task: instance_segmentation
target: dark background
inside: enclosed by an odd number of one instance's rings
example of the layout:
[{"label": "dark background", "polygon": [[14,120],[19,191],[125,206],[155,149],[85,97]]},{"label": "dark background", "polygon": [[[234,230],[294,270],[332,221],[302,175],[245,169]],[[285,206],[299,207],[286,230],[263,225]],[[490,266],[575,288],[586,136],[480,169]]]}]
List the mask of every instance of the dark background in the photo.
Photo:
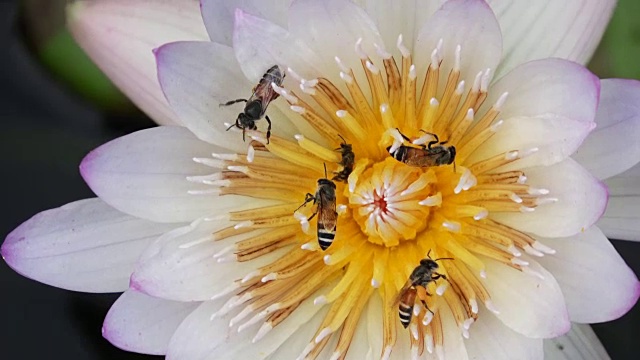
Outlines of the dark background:
[{"label": "dark background", "polygon": [[[79,175],[78,165],[85,154],[106,141],[136,130],[152,126],[152,122],[139,113],[134,112],[121,115],[108,114],[71,90],[42,67],[34,55],[33,45],[23,40],[23,25],[18,20],[16,1],[0,0],[0,44],[2,48],[0,60],[0,154],[2,201],[2,213],[0,219],[0,240],[21,223],[38,212],[93,195]],[[89,359],[155,359],[159,358],[126,353],[114,347],[101,337],[102,320],[118,294],[83,294],[53,288],[19,276],[0,260],[0,307],[3,311],[0,317],[0,358],[8,360],[54,358]],[[595,330],[613,359],[638,359],[640,328],[640,305],[636,305],[633,310],[620,319],[609,323],[594,325]],[[636,274],[640,274],[640,243],[613,241],[614,245],[634,270]],[[594,289],[592,301],[598,301],[598,289]],[[595,62],[608,62],[600,55]],[[636,29],[636,40],[640,39],[640,30]]]}]

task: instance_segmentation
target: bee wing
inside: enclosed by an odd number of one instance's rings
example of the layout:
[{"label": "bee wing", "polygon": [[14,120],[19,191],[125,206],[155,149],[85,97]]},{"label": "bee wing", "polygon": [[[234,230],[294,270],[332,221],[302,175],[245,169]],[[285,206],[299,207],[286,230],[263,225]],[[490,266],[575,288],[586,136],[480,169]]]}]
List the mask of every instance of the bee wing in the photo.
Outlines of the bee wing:
[{"label": "bee wing", "polygon": [[271,77],[265,76],[267,77],[262,78],[259,84],[255,88],[253,93],[251,99],[261,99],[262,108],[263,112],[265,112],[270,102],[274,100],[279,97],[279,94],[272,88],[271,83],[274,82]]},{"label": "bee wing", "polygon": [[411,282],[408,280],[400,290],[394,299],[393,305],[394,307],[399,305],[406,293],[411,287]]},{"label": "bee wing", "polygon": [[322,250],[326,250],[332,243],[335,237],[337,220],[336,204],[335,199],[329,200],[323,191],[319,191],[319,210],[317,228],[317,235],[319,243]]}]

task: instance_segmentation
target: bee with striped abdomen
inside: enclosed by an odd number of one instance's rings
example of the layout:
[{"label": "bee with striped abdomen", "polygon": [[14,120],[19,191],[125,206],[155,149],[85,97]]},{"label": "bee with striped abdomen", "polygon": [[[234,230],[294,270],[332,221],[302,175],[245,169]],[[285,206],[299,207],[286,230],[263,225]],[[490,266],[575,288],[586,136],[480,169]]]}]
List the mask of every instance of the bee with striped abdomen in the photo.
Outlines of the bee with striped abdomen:
[{"label": "bee with striped abdomen", "polygon": [[234,127],[236,127],[243,130],[243,140],[245,140],[245,133],[246,129],[253,130],[257,129],[255,122],[259,120],[264,116],[268,124],[267,135],[267,144],[271,134],[271,121],[269,117],[265,115],[267,108],[271,101],[275,100],[280,95],[272,88],[272,83],[281,87],[285,77],[285,73],[280,69],[278,65],[274,65],[264,74],[260,81],[252,90],[252,96],[248,99],[240,99],[232,100],[219,106],[227,106],[235,104],[239,102],[245,102],[246,104],[242,113],[239,113],[235,123],[227,128],[227,131]]},{"label": "bee with striped abdomen", "polygon": [[342,166],[342,170],[338,172],[334,172],[334,176],[331,180],[346,182],[351,172],[352,172],[355,161],[355,155],[352,149],[352,145],[347,143],[345,139],[340,135],[338,135],[342,140],[340,147],[335,149],[335,150],[340,152],[342,157],[340,163],[338,164]]},{"label": "bee with striped abdomen", "polygon": [[441,278],[447,280],[446,276],[435,271],[440,267],[436,261],[441,260],[454,260],[451,258],[445,258],[431,259],[429,255],[430,251],[427,255],[427,259],[422,259],[419,264],[412,272],[407,281],[400,291],[397,298],[398,308],[400,320],[405,329],[409,326],[413,313],[413,309],[416,298],[419,298],[423,305],[428,311],[433,313],[427,305],[426,300],[430,295],[427,291],[428,284]]},{"label": "bee with striped abdomen", "polygon": [[[425,145],[420,145],[417,147],[402,145],[392,151],[391,150],[392,147],[387,147],[387,150],[393,158],[407,165],[417,167],[429,167],[454,164],[454,170],[455,168],[456,147],[452,145],[447,145],[447,141],[441,142],[436,134],[425,132],[421,130],[423,133],[434,136],[434,140],[430,141]],[[399,134],[409,143],[410,139],[401,133]]]},{"label": "bee with striped abdomen", "polygon": [[325,251],[332,243],[335,237],[337,224],[336,197],[336,184],[327,178],[326,164],[325,167],[325,178],[318,179],[317,183],[318,185],[315,195],[307,192],[304,203],[298,209],[313,201],[313,205],[317,205],[315,212],[307,219],[310,221],[318,214],[317,227],[317,236],[320,248]]}]

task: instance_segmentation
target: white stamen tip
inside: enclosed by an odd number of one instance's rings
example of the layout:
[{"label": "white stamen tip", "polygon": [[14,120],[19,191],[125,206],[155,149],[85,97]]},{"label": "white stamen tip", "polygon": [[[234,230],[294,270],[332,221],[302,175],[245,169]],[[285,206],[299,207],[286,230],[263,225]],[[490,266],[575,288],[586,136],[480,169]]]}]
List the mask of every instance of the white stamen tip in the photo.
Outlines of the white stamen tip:
[{"label": "white stamen tip", "polygon": [[263,277],[262,276],[261,282],[264,283],[278,279],[277,278],[277,273],[273,272],[268,274]]},{"label": "white stamen tip", "polygon": [[510,245],[507,249],[511,254],[517,257],[520,257],[522,255],[520,251],[513,245]]},{"label": "white stamen tip", "polygon": [[503,126],[504,122],[503,120],[500,120],[495,123],[491,125],[490,129],[492,132],[496,132]]},{"label": "white stamen tip", "polygon": [[302,245],[301,244],[301,249],[303,250],[310,251],[314,251],[316,249],[315,242],[309,242]]},{"label": "white stamen tip", "polygon": [[471,91],[474,92],[478,92],[480,89],[483,72],[481,71],[476,75]]},{"label": "white stamen tip", "polygon": [[508,92],[504,92],[499,98],[494,105],[494,109],[498,111],[500,111],[501,110],[509,95],[509,93]]},{"label": "white stamen tip", "polygon": [[414,306],[413,310],[413,314],[414,316],[418,316],[422,310],[422,306],[418,303],[415,303]]},{"label": "white stamen tip", "polygon": [[255,270],[251,272],[250,272],[242,278],[241,283],[244,284],[251,280],[260,274],[260,271],[256,270]]},{"label": "white stamen tip", "polygon": [[520,157],[521,159],[529,156],[538,152],[540,148],[534,147],[532,148],[531,148],[521,152],[520,155]]},{"label": "white stamen tip", "polygon": [[366,53],[364,51],[362,47],[363,38],[359,38],[356,42],[354,48],[356,53],[361,60],[366,60],[368,57]]},{"label": "white stamen tip", "polygon": [[524,266],[528,266],[529,264],[528,262],[523,260],[516,257],[515,257],[511,259],[511,263],[515,265]]},{"label": "white stamen tip", "polygon": [[522,203],[523,201],[521,197],[514,193],[511,193],[509,196],[509,197],[513,202],[518,203]]},{"label": "white stamen tip", "polygon": [[373,279],[372,277],[371,282],[371,286],[374,288],[379,288],[381,284],[381,281],[376,279]]},{"label": "white stamen tip", "polygon": [[380,72],[379,68],[369,61],[367,60],[365,63],[365,65],[370,72],[374,74],[378,74]]},{"label": "white stamen tip", "polygon": [[348,74],[346,72],[342,72],[342,70],[339,74],[341,79],[347,83],[350,84],[353,82],[353,78]]},{"label": "white stamen tip", "polygon": [[431,98],[429,103],[431,108],[439,106],[439,104],[440,104],[438,100],[434,97],[435,98]]},{"label": "white stamen tip", "polygon": [[559,199],[554,197],[547,197],[545,198],[540,198],[536,199],[536,205],[541,205],[555,203],[559,201]]},{"label": "white stamen tip", "polygon": [[231,252],[237,249],[235,245],[230,245],[215,253],[213,256],[213,258],[218,258]]},{"label": "white stamen tip", "polygon": [[485,270],[481,270],[479,273],[480,277],[486,279],[487,277],[486,271]]},{"label": "white stamen tip", "polygon": [[212,296],[210,300],[215,300],[225,296],[236,290],[240,288],[240,286],[235,282],[225,288],[221,291],[213,296]]},{"label": "white stamen tip", "polygon": [[234,161],[237,160],[237,155],[235,154],[225,154],[213,153],[210,155],[214,158],[222,160]]},{"label": "white stamen tip", "polygon": [[302,80],[305,82],[302,82],[299,84],[299,88],[305,93],[311,95],[315,95],[316,93],[316,92],[315,88],[307,86],[306,81]]},{"label": "white stamen tip", "polygon": [[253,162],[255,158],[255,148],[250,144],[248,148],[246,158],[249,163],[253,163]]},{"label": "white stamen tip", "polygon": [[429,354],[432,354],[434,349],[434,343],[433,336],[430,334],[426,334],[425,337],[426,347]]},{"label": "white stamen tip", "polygon": [[425,326],[429,325],[433,318],[433,314],[429,311],[427,311],[422,321],[423,325],[425,325]]},{"label": "white stamen tip", "polygon": [[253,221],[247,220],[248,221],[244,221],[240,222],[234,226],[234,230],[235,228],[236,230],[241,228],[250,227],[254,224]]},{"label": "white stamen tip", "polygon": [[304,114],[305,112],[305,108],[300,106],[295,105],[292,105],[291,107],[290,105],[290,109],[295,112],[300,114]]},{"label": "white stamen tip", "polygon": [[315,343],[317,344],[319,343],[325,338],[330,335],[333,331],[328,327],[327,327],[323,329],[322,329],[318,335],[315,339]]},{"label": "white stamen tip", "polygon": [[517,181],[520,184],[525,184],[528,178],[524,175],[520,175]]},{"label": "white stamen tip", "polygon": [[268,322],[262,325],[253,339],[252,338],[252,343],[255,343],[260,340],[269,332],[273,329],[272,323]]},{"label": "white stamen tip", "polygon": [[535,249],[529,245],[526,245],[522,248],[526,251],[525,252],[531,255],[539,257],[543,257],[544,255],[544,253],[536,249]]},{"label": "white stamen tip", "polygon": [[336,116],[340,118],[343,118],[347,116],[348,112],[345,110],[337,110],[336,112]]},{"label": "white stamen tip", "polygon": [[308,87],[315,87],[319,82],[319,81],[316,77],[316,79],[307,80],[303,80],[304,85]]},{"label": "white stamen tip", "polygon": [[491,70],[490,68],[487,68],[482,77],[481,86],[480,88],[481,92],[485,92],[485,94],[488,90],[489,84],[492,77]]},{"label": "white stamen tip", "polygon": [[517,158],[519,153],[518,151],[510,151],[505,154],[505,160],[509,161],[513,160]]},{"label": "white stamen tip", "polygon": [[338,360],[340,357],[342,355],[340,351],[335,351],[331,356],[329,359],[330,360]]},{"label": "white stamen tip", "polygon": [[495,314],[500,314],[500,312],[496,306],[495,306],[491,300],[486,300],[485,303],[486,308]]},{"label": "white stamen tip", "polygon": [[301,141],[305,139],[304,135],[299,134],[295,134],[297,135],[294,135],[294,138],[298,141],[300,142]]},{"label": "white stamen tip", "polygon": [[296,360],[301,360],[306,359],[307,355],[315,348],[315,343],[313,342],[311,342],[304,348],[302,353],[300,354]]},{"label": "white stamen tip", "polygon": [[317,297],[314,299],[314,305],[323,305],[328,303],[326,296],[322,295]]},{"label": "white stamen tip", "polygon": [[235,260],[237,260],[237,256],[234,254],[230,254],[217,258],[217,262],[220,263],[226,263],[231,262]]},{"label": "white stamen tip", "polygon": [[[475,321],[473,318],[468,318],[470,319],[466,319],[463,323],[463,327],[468,330],[470,327]],[[476,304],[476,312],[475,310],[474,314],[477,314],[477,309],[478,311],[477,305],[477,301]],[[473,310],[472,311],[473,313]]]},{"label": "white stamen tip", "polygon": [[455,91],[457,93],[455,94],[462,95],[464,93],[465,83],[465,81],[463,80],[458,83],[458,84]]},{"label": "white stamen tip", "polygon": [[489,215],[489,211],[485,209],[483,209],[481,210],[473,216],[474,220],[479,221],[477,220],[481,220],[485,218]]},{"label": "white stamen tip", "polygon": [[465,326],[461,326],[461,329],[460,329],[462,333],[462,335],[465,339],[469,339],[469,332],[468,330],[463,327]]},{"label": "white stamen tip", "polygon": [[389,105],[385,103],[384,103],[380,105],[380,112],[384,114],[385,113],[389,111]]},{"label": "white stamen tip", "polygon": [[411,80],[415,80],[417,78],[417,74],[416,69],[414,64],[412,64],[409,69],[409,79]]},{"label": "white stamen tip", "polygon": [[556,250],[538,241],[535,241],[532,245],[532,247],[547,254],[551,254],[552,255],[556,253]]},{"label": "white stamen tip", "polygon": [[408,48],[403,44],[403,36],[401,33],[398,37],[396,44],[397,47],[400,52],[404,58],[408,58],[410,56],[410,52]]},{"label": "white stamen tip", "polygon": [[326,265],[330,265],[331,261],[331,255],[325,255],[323,258],[323,260]]},{"label": "white stamen tip", "polygon": [[412,336],[415,340],[418,340],[419,333],[418,330],[417,325],[418,324],[412,323],[409,328]]},{"label": "white stamen tip", "polygon": [[550,192],[548,189],[540,188],[529,187],[528,192],[528,194],[533,195],[546,195],[550,193]]},{"label": "white stamen tip", "polygon": [[467,111],[465,118],[466,121],[473,121],[474,119],[474,112],[473,108],[469,108]]},{"label": "white stamen tip", "polygon": [[389,346],[386,346],[383,353],[381,357],[381,360],[387,360],[390,358],[391,352],[393,347],[391,345],[387,345]]},{"label": "white stamen tip", "polygon": [[[478,312],[478,305],[477,300],[472,298],[472,299],[469,300],[469,305],[471,306],[471,310],[473,314],[477,314]],[[466,326],[467,329],[470,327]],[[474,319],[469,319],[472,320]]]},{"label": "white stamen tip", "polygon": [[340,68],[341,72],[345,73],[345,74],[350,72],[349,68],[344,65],[344,64],[338,56],[335,56],[334,59],[339,68]]},{"label": "white stamen tip", "polygon": [[389,59],[393,56],[388,52],[383,48],[383,47],[376,43],[374,43],[373,46],[375,47],[376,51],[377,54],[383,59]]},{"label": "white stamen tip", "polygon": [[431,62],[430,67],[434,70],[440,69],[439,68],[439,62],[440,62],[438,54],[438,50],[437,48],[433,50],[431,54]]},{"label": "white stamen tip", "polygon": [[452,232],[459,232],[461,229],[461,225],[459,222],[451,221],[444,221],[442,224],[443,227]]},{"label": "white stamen tip", "polygon": [[[250,304],[249,306],[245,307],[239,314],[232,318],[229,322],[229,327],[233,327],[234,326],[240,321],[250,314],[253,310],[253,309]],[[240,332],[240,330],[237,331]]]},{"label": "white stamen tip", "polygon": [[532,207],[522,206],[519,208],[520,212],[524,213],[528,213],[536,211],[534,210],[536,209]]},{"label": "white stamen tip", "polygon": [[290,67],[287,67],[287,75],[289,75],[293,78],[298,82],[302,82],[304,79],[296,72]]},{"label": "white stamen tip", "polygon": [[428,206],[440,206],[442,203],[442,195],[439,191],[437,194],[430,196],[423,200],[419,202],[419,205]]},{"label": "white stamen tip", "polygon": [[448,287],[447,283],[444,283],[440,285],[436,288],[436,294],[440,296],[442,296],[445,292]]},{"label": "white stamen tip", "polygon": [[345,214],[347,210],[347,206],[343,204],[337,206],[336,211],[338,214],[339,215]]}]

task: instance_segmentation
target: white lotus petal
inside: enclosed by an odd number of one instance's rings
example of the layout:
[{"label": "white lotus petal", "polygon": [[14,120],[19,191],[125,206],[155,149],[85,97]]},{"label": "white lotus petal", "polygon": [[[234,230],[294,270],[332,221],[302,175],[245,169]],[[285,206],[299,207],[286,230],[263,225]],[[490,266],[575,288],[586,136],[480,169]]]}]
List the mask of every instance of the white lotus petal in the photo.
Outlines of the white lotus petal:
[{"label": "white lotus petal", "polygon": [[607,208],[604,215],[597,223],[598,227],[611,239],[631,240],[640,241],[640,165],[637,165],[622,174],[613,177],[605,181],[606,184],[609,188],[611,194]]},{"label": "white lotus petal", "polygon": [[198,307],[199,303],[191,302],[177,302],[151,297],[131,289],[123,293],[110,309],[105,319],[102,330],[103,336],[114,345],[123,350],[145,354],[160,355],[166,354],[169,341],[180,324],[190,313]]},{"label": "white lotus petal", "polygon": [[234,24],[234,14],[236,9],[240,9],[252,15],[266,19],[282,27],[286,27],[287,23],[287,11],[291,0],[201,0],[202,17],[211,41],[230,46],[232,45],[232,40]]},{"label": "white lotus petal", "polygon": [[199,140],[187,128],[166,126],[139,131],[112,141],[99,147],[86,156],[80,167],[83,178],[95,193],[108,204],[125,213],[159,222],[180,222],[189,221],[216,211],[222,211],[230,206],[239,205],[249,201],[237,196],[229,196],[219,197],[216,193],[192,195],[189,191],[203,191],[216,189],[212,186],[187,181],[187,176],[206,175],[218,171],[193,161],[194,157],[210,157],[210,153],[226,151]]},{"label": "white lotus petal", "polygon": [[559,200],[553,203],[540,205],[532,212],[521,213],[509,212],[490,214],[490,217],[500,222],[524,232],[529,232],[546,237],[555,237],[570,236],[588,228],[598,220],[604,212],[607,205],[607,187],[590,174],[576,162],[569,157],[562,162],[551,166],[533,168],[525,170],[529,185],[539,188],[549,189],[553,197]]},{"label": "white lotus petal", "polygon": [[481,307],[479,314],[478,320],[473,323],[469,330],[469,339],[465,340],[465,345],[470,358],[478,360],[509,360],[514,359],[531,360],[535,360],[543,358],[543,340],[530,338],[518,333],[506,326],[490,312],[483,307]]},{"label": "white lotus petal", "polygon": [[573,157],[595,176],[601,179],[606,179],[630,169],[640,161],[640,116],[640,81],[619,79],[606,79],[601,82],[600,104],[596,116],[597,127],[588,137]]},{"label": "white lotus petal", "polygon": [[160,124],[181,124],[168,105],[161,91],[156,77],[155,62],[152,50],[165,43],[181,40],[207,40],[207,34],[201,19],[198,1],[161,1],[145,0],[133,2],[113,0],[102,1],[76,1],[68,8],[68,25],[77,42],[117,86],[138,106],[153,119]]},{"label": "white lotus petal", "polygon": [[502,30],[504,42],[504,58],[497,72],[498,77],[502,76],[515,67],[528,61],[552,57],[562,58],[585,64],[591,57],[602,36],[616,4],[616,0],[576,0],[554,1],[502,0],[487,0],[498,18]]},{"label": "white lotus petal", "polygon": [[589,325],[585,324],[579,324],[573,323],[570,331],[566,334],[560,337],[552,339],[544,340],[544,359],[549,360],[576,360],[593,359],[606,360],[610,358],[598,338]]},{"label": "white lotus petal", "polygon": [[529,267],[544,277],[544,279],[527,274],[487,258],[482,259],[486,266],[487,277],[484,281],[487,289],[491,295],[491,300],[500,312],[496,316],[507,326],[519,333],[531,338],[547,338],[559,336],[567,332],[570,327],[569,317],[560,287],[551,274],[533,260],[523,256],[530,263]]},{"label": "white lotus petal", "polygon": [[87,199],[70,203],[58,208],[41,212],[19,226],[8,235],[2,246],[2,256],[9,266],[22,275],[50,285],[70,290],[88,292],[115,292],[127,290],[129,283],[129,278],[133,270],[135,261],[147,246],[163,233],[173,228],[179,224],[161,224],[136,218],[116,210],[99,199]]},{"label": "white lotus petal", "polygon": [[[634,273],[626,264],[606,237],[597,227],[593,226],[586,231],[568,238],[541,239],[542,242],[556,250],[556,255],[539,258],[538,262],[554,275],[560,286],[567,303],[571,321],[582,323],[598,323],[616,319],[623,315],[634,306],[640,295],[640,283]],[[586,295],[592,293],[594,289],[598,289],[598,301]]]}]

